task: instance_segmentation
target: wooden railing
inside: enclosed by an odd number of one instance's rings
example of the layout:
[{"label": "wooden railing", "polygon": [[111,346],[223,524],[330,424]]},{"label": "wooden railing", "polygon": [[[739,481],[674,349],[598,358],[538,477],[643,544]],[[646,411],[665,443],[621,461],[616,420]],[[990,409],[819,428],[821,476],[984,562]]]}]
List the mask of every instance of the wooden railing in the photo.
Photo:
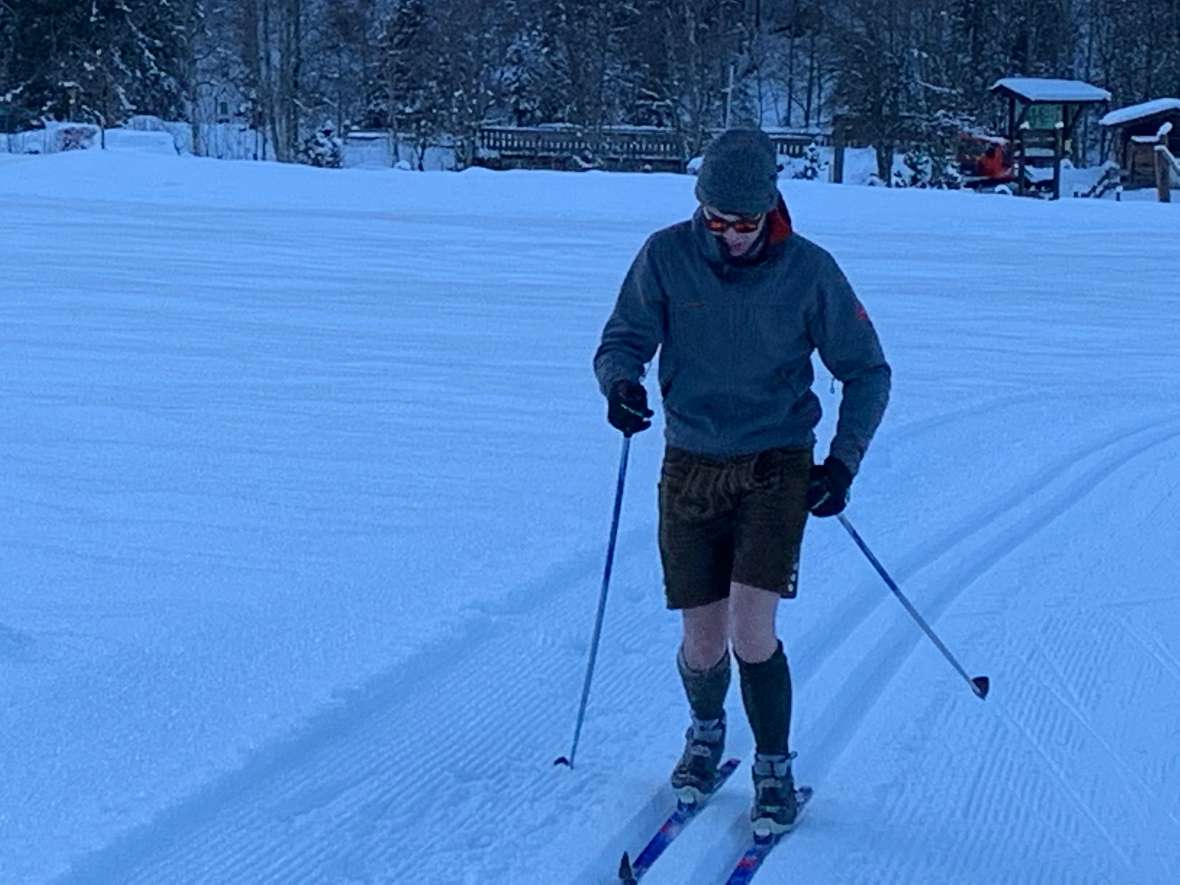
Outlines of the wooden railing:
[{"label": "wooden railing", "polygon": [[[479,133],[479,148],[487,164],[536,165],[580,165],[593,164],[625,168],[649,165],[665,168],[682,166],[689,158],[683,135],[671,130],[653,128],[611,127],[589,131],[572,128],[541,128],[485,127]],[[827,144],[828,138],[821,134],[770,132],[770,137],[780,155],[801,157],[810,143]]]},{"label": "wooden railing", "polygon": [[522,158],[533,157],[596,157],[605,159],[658,160],[680,160],[683,153],[682,141],[675,132],[654,130],[650,131],[604,130],[589,133],[574,129],[553,129],[497,127],[486,127],[480,131],[480,149],[497,152],[502,157]]}]

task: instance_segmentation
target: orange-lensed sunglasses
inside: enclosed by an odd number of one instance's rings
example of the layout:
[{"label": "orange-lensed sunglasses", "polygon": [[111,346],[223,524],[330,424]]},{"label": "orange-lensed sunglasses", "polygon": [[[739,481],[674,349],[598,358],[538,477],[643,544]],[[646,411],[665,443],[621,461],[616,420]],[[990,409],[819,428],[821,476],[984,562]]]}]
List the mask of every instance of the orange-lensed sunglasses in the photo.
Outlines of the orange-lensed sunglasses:
[{"label": "orange-lensed sunglasses", "polygon": [[760,215],[749,217],[742,217],[731,221],[711,214],[706,211],[703,215],[704,224],[709,231],[716,234],[723,234],[731,228],[738,234],[750,234],[758,231],[766,215]]}]

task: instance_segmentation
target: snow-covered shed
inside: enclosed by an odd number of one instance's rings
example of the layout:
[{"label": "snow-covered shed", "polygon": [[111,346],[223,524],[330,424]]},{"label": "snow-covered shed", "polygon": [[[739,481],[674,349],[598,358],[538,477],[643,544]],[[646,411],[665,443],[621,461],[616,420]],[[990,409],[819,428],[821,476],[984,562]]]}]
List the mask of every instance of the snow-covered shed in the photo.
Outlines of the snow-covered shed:
[{"label": "snow-covered shed", "polygon": [[1180,98],[1160,98],[1111,111],[1101,118],[1100,125],[1116,131],[1116,158],[1121,168],[1125,186],[1129,188],[1152,187],[1156,185],[1155,157],[1154,146],[1160,143],[1159,132],[1165,124],[1171,123],[1171,132],[1164,135],[1164,141],[1173,155],[1180,156]]}]

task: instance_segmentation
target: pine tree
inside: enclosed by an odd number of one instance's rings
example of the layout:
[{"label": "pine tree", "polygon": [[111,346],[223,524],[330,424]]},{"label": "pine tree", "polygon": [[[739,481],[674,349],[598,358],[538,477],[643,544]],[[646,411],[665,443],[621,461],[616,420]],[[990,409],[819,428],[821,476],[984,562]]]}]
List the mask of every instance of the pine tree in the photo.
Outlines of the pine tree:
[{"label": "pine tree", "polygon": [[745,4],[737,0],[682,0],[670,4],[653,0],[636,0],[637,23],[628,30],[628,44],[640,61],[633,64],[629,75],[637,80],[637,104],[649,121],[681,132],[688,154],[698,154],[710,137],[710,131],[725,124],[726,91],[730,83],[731,66],[737,63],[748,34],[745,24]]},{"label": "pine tree", "polygon": [[346,132],[358,123],[366,122],[369,96],[380,87],[381,75],[375,31],[378,17],[377,0],[334,0],[327,2],[315,1],[307,7],[308,24],[302,83],[299,99],[311,119],[329,118],[337,124],[338,131]]},{"label": "pine tree", "polygon": [[179,79],[179,15],[169,0],[26,0],[4,28],[8,46],[7,65],[13,86],[6,91],[15,94],[27,121],[45,116],[61,119],[78,116],[107,125],[116,124],[134,113],[149,113],[176,118],[181,108],[181,85]]},{"label": "pine tree", "polygon": [[419,147],[419,166],[426,144],[439,132],[440,120],[431,97],[428,62],[434,36],[424,0],[395,0],[382,25],[377,47],[377,64],[380,74],[368,96],[366,112],[367,125],[377,128],[388,128],[394,137],[395,162],[402,159],[398,154],[398,133],[410,134]]},{"label": "pine tree", "polygon": [[17,29],[16,11],[8,0],[0,0],[0,132],[8,131],[16,126],[20,114],[15,108],[18,96],[17,53],[16,41]]},{"label": "pine tree", "polygon": [[846,0],[832,24],[838,61],[837,101],[855,122],[859,135],[876,149],[879,178],[888,183],[891,179],[892,159],[896,145],[905,140],[908,120],[911,54],[906,32],[908,10],[900,0]]},{"label": "pine tree", "polygon": [[436,0],[431,9],[435,39],[431,41],[430,76],[441,128],[450,136],[459,168],[464,168],[474,161],[481,127],[490,114],[505,101],[507,67],[504,62],[514,36],[520,29],[512,14],[515,5],[483,0]]}]

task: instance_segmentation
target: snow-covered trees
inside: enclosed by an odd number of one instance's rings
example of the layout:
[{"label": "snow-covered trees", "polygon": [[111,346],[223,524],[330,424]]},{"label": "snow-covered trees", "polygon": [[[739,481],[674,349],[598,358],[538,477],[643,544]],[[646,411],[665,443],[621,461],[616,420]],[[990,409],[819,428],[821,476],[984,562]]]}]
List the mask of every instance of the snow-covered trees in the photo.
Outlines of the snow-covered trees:
[{"label": "snow-covered trees", "polygon": [[302,146],[299,157],[300,162],[310,165],[323,168],[341,168],[343,160],[343,145],[335,133],[334,127],[329,121],[320,129],[306,139]]},{"label": "snow-covered trees", "polygon": [[6,99],[16,123],[26,123],[44,116],[81,119],[101,123],[117,121],[138,112],[177,116],[182,104],[182,89],[178,74],[179,45],[182,28],[181,11],[169,0],[9,0],[0,5],[0,41],[5,81],[0,83],[0,99]]},{"label": "snow-covered trees", "polygon": [[818,144],[812,143],[806,148],[801,166],[794,172],[793,177],[797,179],[810,180],[820,180],[826,171],[821,152]]},{"label": "snow-covered trees", "polygon": [[[1009,75],[1079,78],[1104,85],[1119,105],[1180,92],[1180,0],[822,0],[361,0],[0,0],[0,127],[49,117],[116,122],[138,112],[187,119],[194,123],[194,143],[201,122],[239,122],[259,132],[259,156],[293,160],[324,119],[332,119],[343,133],[357,126],[395,130],[420,144],[446,139],[470,160],[476,131],[483,122],[568,124],[589,133],[604,125],[624,123],[674,128],[691,154],[712,129],[728,123],[813,128],[839,117],[854,128],[857,140],[878,146],[885,181],[893,149],[920,145],[932,154],[945,153],[961,129],[996,130],[1001,107],[987,91],[997,78]],[[1096,144],[1100,133],[1082,129],[1077,142]]]}]

